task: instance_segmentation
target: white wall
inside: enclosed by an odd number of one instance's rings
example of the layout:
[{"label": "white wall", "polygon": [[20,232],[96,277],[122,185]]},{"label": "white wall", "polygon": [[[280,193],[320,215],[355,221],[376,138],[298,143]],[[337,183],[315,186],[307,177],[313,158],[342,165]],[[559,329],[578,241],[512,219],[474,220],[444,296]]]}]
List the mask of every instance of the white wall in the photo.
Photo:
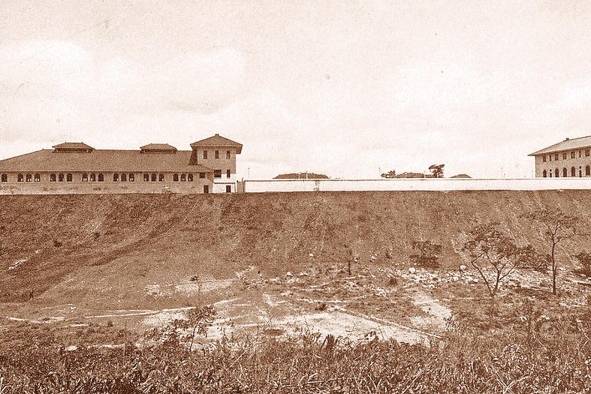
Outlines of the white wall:
[{"label": "white wall", "polygon": [[245,192],[255,193],[260,192],[289,192],[312,191],[426,191],[479,190],[547,190],[570,189],[591,189],[591,178],[536,178],[514,179],[450,179],[417,178],[413,179],[378,179],[354,180],[245,180]]}]

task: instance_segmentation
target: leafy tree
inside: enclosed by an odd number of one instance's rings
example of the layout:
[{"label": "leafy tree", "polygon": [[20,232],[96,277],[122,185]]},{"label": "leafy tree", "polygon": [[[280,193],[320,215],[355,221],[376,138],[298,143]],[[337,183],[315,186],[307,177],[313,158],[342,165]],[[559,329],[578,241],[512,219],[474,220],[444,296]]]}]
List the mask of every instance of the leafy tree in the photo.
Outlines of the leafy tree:
[{"label": "leafy tree", "polygon": [[428,167],[428,169],[431,171],[433,179],[434,178],[443,178],[444,174],[443,169],[445,165],[446,164],[434,164]]},{"label": "leafy tree", "polygon": [[411,260],[418,266],[428,268],[438,268],[440,264],[438,260],[440,255],[442,251],[442,246],[438,244],[433,243],[427,240],[428,241],[413,241],[412,245],[413,249],[418,252],[409,256]]},{"label": "leafy tree", "polygon": [[550,251],[547,255],[547,259],[550,265],[552,278],[552,291],[553,295],[557,295],[557,278],[558,274],[557,247],[561,242],[572,238],[581,234],[579,228],[581,220],[577,217],[565,214],[559,209],[552,210],[542,209],[537,211],[526,214],[522,216],[539,224],[543,231],[543,235],[548,244]]},{"label": "leafy tree", "polygon": [[381,176],[383,178],[395,178],[396,176],[396,172],[395,170],[391,170],[385,173],[382,173]]},{"label": "leafy tree", "polygon": [[[476,269],[486,286],[490,296],[494,298],[498,291],[502,281],[510,275],[516,270],[530,264],[537,257],[533,248],[529,245],[519,247],[512,238],[508,236],[498,229],[498,223],[494,222],[475,226],[468,234],[468,239],[464,244],[462,249],[469,257],[471,266]],[[492,271],[492,276],[488,273]]]},{"label": "leafy tree", "polygon": [[582,269],[576,271],[579,273],[583,274],[587,276],[591,276],[591,254],[585,251],[583,251],[572,257],[574,257],[578,260],[582,267]]}]

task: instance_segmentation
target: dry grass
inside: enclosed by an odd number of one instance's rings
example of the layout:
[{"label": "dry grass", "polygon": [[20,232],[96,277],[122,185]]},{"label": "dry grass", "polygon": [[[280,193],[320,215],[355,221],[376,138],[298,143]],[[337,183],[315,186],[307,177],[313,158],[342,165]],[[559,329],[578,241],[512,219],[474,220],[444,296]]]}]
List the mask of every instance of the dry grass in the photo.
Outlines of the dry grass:
[{"label": "dry grass", "polygon": [[110,349],[82,346],[74,351],[65,351],[62,339],[50,331],[20,324],[20,342],[7,342],[6,332],[0,345],[0,377],[3,393],[63,392],[84,393],[92,392],[119,393],[194,393],[246,392],[265,393],[354,393],[361,392],[384,393],[458,392],[469,393],[588,392],[591,388],[591,352],[589,315],[580,316],[578,321],[550,321],[545,328],[538,324],[539,312],[527,308],[519,313],[527,318],[510,330],[489,335],[469,328],[453,327],[440,342],[425,346],[375,341],[355,344],[332,337],[322,340],[317,335],[307,334],[285,340],[264,336],[254,336],[223,340],[211,346],[190,353],[180,339],[140,348],[129,342],[122,348]]}]

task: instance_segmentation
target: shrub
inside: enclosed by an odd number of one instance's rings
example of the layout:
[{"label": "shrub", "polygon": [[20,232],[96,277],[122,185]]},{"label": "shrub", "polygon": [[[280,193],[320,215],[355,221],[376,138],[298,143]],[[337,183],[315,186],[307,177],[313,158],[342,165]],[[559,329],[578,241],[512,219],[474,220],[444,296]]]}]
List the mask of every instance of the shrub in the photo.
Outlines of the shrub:
[{"label": "shrub", "polygon": [[442,251],[442,246],[438,244],[433,243],[430,241],[413,241],[412,248],[413,246],[413,250],[419,252],[408,256],[414,264],[420,267],[427,268],[439,268],[440,264],[438,259]]}]

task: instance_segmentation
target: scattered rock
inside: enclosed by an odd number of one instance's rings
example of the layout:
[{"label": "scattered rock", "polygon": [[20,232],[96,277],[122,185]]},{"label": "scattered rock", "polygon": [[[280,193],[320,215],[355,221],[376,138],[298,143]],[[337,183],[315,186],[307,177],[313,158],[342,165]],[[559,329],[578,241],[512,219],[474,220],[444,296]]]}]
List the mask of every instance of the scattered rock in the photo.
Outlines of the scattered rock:
[{"label": "scattered rock", "polygon": [[408,271],[410,272],[408,273],[414,274],[416,273],[416,269],[414,267],[410,267]]},{"label": "scattered rock", "polygon": [[460,265],[459,268],[460,271],[462,272],[466,271],[467,267],[466,265]]}]

